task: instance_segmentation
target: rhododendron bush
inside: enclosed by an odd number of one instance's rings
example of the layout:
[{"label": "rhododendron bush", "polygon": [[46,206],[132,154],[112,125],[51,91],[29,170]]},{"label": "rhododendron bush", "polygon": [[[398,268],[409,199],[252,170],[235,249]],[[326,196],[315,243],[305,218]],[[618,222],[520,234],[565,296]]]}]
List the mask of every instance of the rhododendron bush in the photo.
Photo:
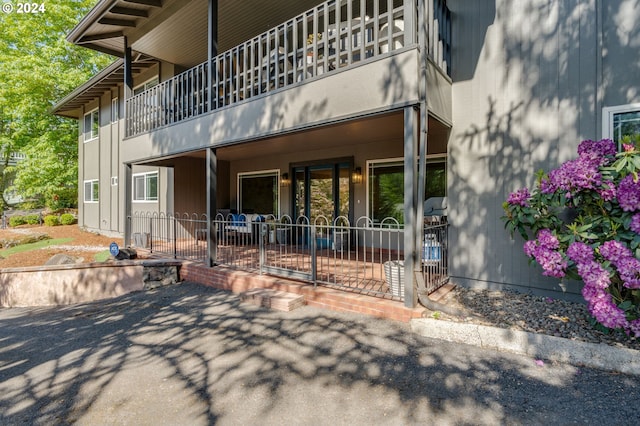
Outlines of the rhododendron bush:
[{"label": "rhododendron bush", "polygon": [[640,170],[640,144],[624,143],[622,152],[618,152],[613,141],[607,139],[598,141],[585,140],[578,146],[578,158],[568,161],[549,173],[539,172],[535,188],[531,191],[525,188],[512,192],[503,206],[505,210],[505,226],[512,234],[517,230],[525,240],[524,252],[531,260],[542,267],[543,275],[564,279],[569,278],[583,281],[582,294],[594,319],[607,328],[621,330],[640,338],[640,182],[638,174]]}]

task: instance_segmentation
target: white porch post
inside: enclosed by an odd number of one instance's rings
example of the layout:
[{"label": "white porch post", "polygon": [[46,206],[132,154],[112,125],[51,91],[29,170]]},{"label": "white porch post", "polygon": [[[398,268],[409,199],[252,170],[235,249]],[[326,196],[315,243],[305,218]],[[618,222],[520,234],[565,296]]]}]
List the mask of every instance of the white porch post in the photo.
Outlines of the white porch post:
[{"label": "white porch post", "polygon": [[416,306],[416,298],[414,274],[414,266],[418,260],[416,254],[416,234],[418,230],[416,213],[417,209],[417,191],[416,187],[417,179],[416,167],[417,163],[418,141],[418,116],[419,112],[412,106],[404,108],[404,243],[403,247],[404,251],[404,298],[405,306],[412,308]]}]

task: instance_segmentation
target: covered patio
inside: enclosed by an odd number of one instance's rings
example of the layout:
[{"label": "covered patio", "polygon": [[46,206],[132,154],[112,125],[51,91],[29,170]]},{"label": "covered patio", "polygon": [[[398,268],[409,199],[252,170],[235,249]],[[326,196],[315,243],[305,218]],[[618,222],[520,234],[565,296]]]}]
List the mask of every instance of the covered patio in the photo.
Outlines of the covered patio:
[{"label": "covered patio", "polygon": [[[404,301],[404,252],[402,246],[403,227],[395,221],[390,220],[377,227],[372,226],[372,222],[364,217],[351,226],[346,218],[332,222],[318,220],[312,226],[306,218],[299,218],[294,222],[287,215],[276,221],[269,219],[253,221],[248,229],[238,232],[237,219],[231,215],[225,217],[220,214],[212,222],[211,226],[215,234],[215,267],[222,266],[255,274],[286,278],[307,283],[315,288],[322,286],[397,301]],[[179,259],[188,259],[205,266],[208,255],[206,240],[207,219],[186,215],[143,215],[131,217],[135,245],[155,255],[166,255]],[[421,274],[429,292],[433,292],[448,282],[447,267],[447,229],[446,218],[438,222],[432,222],[426,227],[422,253]]]}]

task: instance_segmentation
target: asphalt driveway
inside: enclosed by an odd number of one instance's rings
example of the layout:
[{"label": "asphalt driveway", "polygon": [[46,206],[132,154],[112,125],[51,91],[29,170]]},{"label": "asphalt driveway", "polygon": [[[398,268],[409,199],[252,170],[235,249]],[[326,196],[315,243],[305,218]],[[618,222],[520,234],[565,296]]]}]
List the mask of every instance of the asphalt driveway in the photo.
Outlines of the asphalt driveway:
[{"label": "asphalt driveway", "polygon": [[329,424],[333,425],[382,424],[639,424],[640,418],[637,403],[640,398],[639,378],[548,362],[420,337],[411,333],[408,325],[364,316],[337,313],[306,307],[286,313],[244,304],[233,294],[187,283],[147,292],[136,293],[107,301],[59,308],[26,308],[0,309],[0,424],[186,424],[190,425],[209,424]]}]

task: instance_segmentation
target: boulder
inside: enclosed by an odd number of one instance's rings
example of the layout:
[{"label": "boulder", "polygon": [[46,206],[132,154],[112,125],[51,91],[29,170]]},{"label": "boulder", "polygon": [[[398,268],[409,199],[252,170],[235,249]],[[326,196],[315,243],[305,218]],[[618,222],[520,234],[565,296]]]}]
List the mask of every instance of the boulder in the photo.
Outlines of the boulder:
[{"label": "boulder", "polygon": [[51,257],[45,264],[45,266],[75,264],[82,260],[62,253],[58,253]]}]

